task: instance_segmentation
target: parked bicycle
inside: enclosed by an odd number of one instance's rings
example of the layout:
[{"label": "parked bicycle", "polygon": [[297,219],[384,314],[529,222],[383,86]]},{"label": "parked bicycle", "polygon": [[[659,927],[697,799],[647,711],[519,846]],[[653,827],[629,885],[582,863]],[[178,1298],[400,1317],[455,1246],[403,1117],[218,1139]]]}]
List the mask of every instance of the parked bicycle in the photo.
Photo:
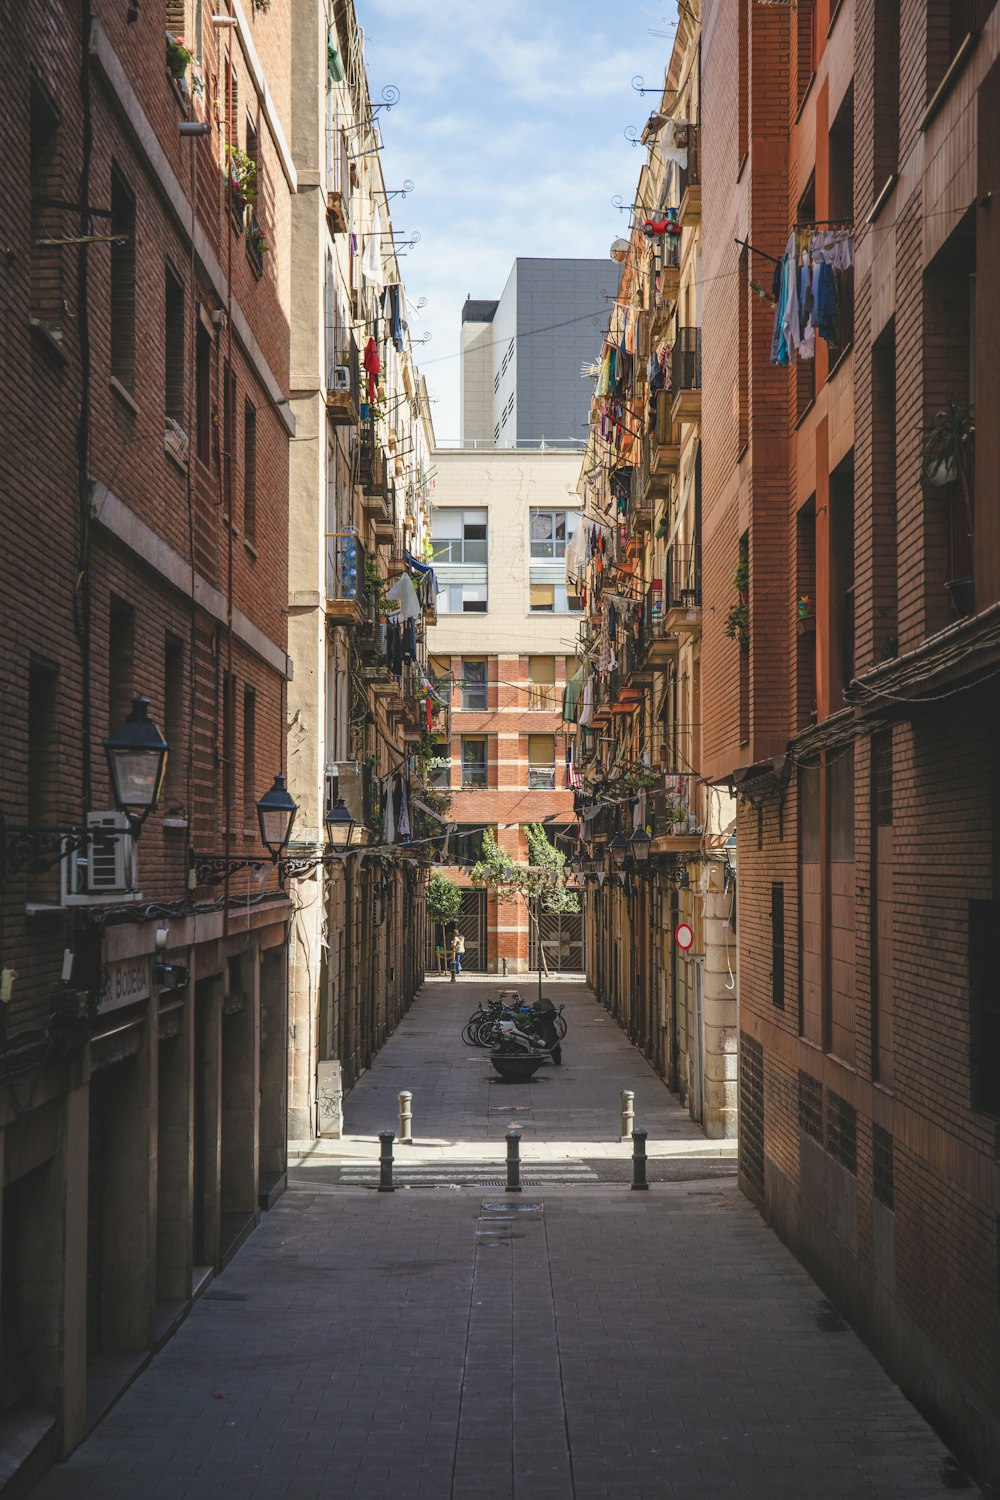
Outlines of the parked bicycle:
[{"label": "parked bicycle", "polygon": [[463,1031],[463,1039],[467,1044],[495,1052],[512,1039],[509,1028],[513,1025],[519,1036],[523,1036],[549,1056],[555,1065],[561,1064],[561,1043],[567,1033],[567,1025],[562,1006],[557,1007],[548,999],[528,1004],[517,991],[502,991],[500,995],[472,1014]]}]

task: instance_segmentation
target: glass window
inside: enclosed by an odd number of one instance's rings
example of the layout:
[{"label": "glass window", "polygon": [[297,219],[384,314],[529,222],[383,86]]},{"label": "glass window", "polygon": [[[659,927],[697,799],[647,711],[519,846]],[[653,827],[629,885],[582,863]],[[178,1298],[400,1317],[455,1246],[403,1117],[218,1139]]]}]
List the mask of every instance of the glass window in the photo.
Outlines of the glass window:
[{"label": "glass window", "polygon": [[467,788],[472,787],[485,787],[487,783],[487,741],[485,737],[467,737],[462,738],[462,786]]},{"label": "glass window", "polygon": [[578,511],[532,509],[530,519],[530,554],[532,558],[547,559],[557,559],[565,556],[567,542],[573,537],[578,521]]},{"label": "glass window", "polygon": [[429,659],[429,666],[436,694],[440,701],[450,707],[451,701],[452,664],[450,656],[437,656],[431,655]]},{"label": "glass window", "polygon": [[463,687],[462,694],[462,709],[467,710],[486,710],[488,706],[487,663],[485,659],[470,659],[464,658],[462,664]]},{"label": "glass window", "polygon": [[533,656],[529,658],[529,683],[528,704],[529,710],[552,710],[556,707],[555,684],[555,657]]},{"label": "glass window", "polygon": [[451,784],[451,768],[450,745],[447,740],[434,740],[431,749],[432,753],[428,762],[428,779],[431,786],[437,788],[449,788]]},{"label": "glass window", "polygon": [[551,612],[558,613],[579,612],[582,607],[582,599],[578,594],[568,592],[566,584],[539,584],[531,583],[529,587],[530,591],[530,608],[532,612]]},{"label": "glass window", "polygon": [[432,515],[432,561],[438,564],[486,564],[488,560],[488,514],[485,508],[467,510],[451,507],[434,508]]},{"label": "glass window", "polygon": [[486,613],[488,605],[487,600],[487,589],[485,585],[454,584],[445,586],[438,596],[438,611],[445,614],[467,612]]},{"label": "glass window", "polygon": [[551,735],[528,735],[528,785],[530,790],[555,790],[555,737]]}]

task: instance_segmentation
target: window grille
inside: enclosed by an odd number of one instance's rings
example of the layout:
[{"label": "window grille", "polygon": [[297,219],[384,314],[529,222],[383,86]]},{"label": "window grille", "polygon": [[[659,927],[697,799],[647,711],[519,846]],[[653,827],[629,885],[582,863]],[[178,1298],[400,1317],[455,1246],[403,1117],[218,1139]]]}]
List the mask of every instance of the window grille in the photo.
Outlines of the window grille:
[{"label": "window grille", "polygon": [[806,1072],[800,1070],[798,1076],[799,1094],[798,1105],[799,1127],[802,1132],[822,1145],[823,1141],[823,1089],[821,1083]]},{"label": "window grille", "polygon": [[826,1149],[832,1157],[855,1176],[857,1172],[857,1152],[856,1148],[857,1120],[855,1109],[832,1090],[828,1090],[826,1098]]}]

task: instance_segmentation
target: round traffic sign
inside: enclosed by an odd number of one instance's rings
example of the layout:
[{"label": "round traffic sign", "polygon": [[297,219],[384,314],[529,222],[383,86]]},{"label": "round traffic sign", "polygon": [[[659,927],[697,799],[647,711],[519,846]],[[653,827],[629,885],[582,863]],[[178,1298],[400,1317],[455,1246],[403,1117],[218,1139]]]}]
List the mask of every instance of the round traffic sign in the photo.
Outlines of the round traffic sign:
[{"label": "round traffic sign", "polygon": [[694,934],[692,927],[688,924],[683,922],[678,925],[675,934],[675,939],[678,947],[685,951],[689,950],[693,946]]}]

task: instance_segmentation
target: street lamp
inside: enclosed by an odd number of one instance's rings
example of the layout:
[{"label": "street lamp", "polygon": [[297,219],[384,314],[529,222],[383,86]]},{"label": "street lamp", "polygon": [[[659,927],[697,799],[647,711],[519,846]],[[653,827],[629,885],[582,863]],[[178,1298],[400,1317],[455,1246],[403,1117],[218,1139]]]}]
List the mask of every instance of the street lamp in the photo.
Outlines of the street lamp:
[{"label": "street lamp", "polygon": [[611,841],[609,846],[616,868],[621,868],[624,864],[629,848],[629,841],[619,832]]},{"label": "street lamp", "polygon": [[355,828],[354,819],[343,798],[338,796],[333,807],[328,807],[325,814],[325,820],[328,842],[335,849],[343,850],[351,847]]},{"label": "street lamp", "polygon": [[633,832],[631,842],[633,855],[637,862],[644,863],[650,858],[651,835],[646,829],[640,827]]},{"label": "street lamp", "polygon": [[256,804],[260,830],[261,840],[272,856],[275,863],[288,844],[297,809],[296,805],[286,787],[284,775],[277,774],[272,786]]},{"label": "street lamp", "polygon": [[116,806],[128,815],[135,837],[144,820],[157,804],[164,779],[169,747],[148,715],[149,700],[140,695],[133,698],[131,711],[127,719],[103,742],[108,764]]}]

